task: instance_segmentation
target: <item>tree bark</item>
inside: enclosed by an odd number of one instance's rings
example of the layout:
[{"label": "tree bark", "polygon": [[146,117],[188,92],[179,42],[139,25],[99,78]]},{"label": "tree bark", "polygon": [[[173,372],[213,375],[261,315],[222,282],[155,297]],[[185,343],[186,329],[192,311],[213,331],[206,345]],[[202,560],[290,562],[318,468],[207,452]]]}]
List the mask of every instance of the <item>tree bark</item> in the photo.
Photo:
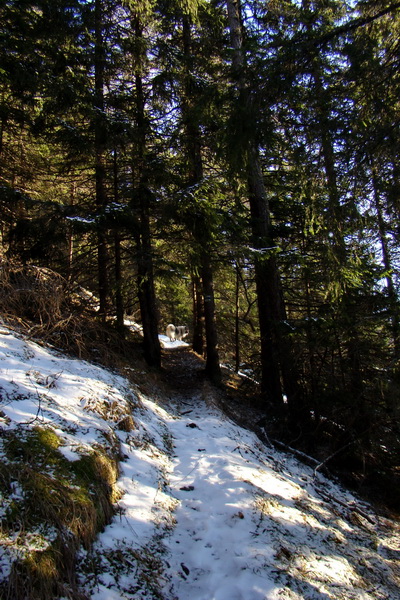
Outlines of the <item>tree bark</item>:
[{"label": "tree bark", "polygon": [[195,352],[200,355],[203,355],[204,351],[204,338],[203,334],[204,324],[204,308],[202,287],[200,278],[197,274],[192,274],[192,289],[193,311],[193,326],[192,347]]},{"label": "tree bark", "polygon": [[[67,240],[68,244],[67,267],[67,277],[68,283],[72,281],[73,264],[74,250],[74,234],[73,227],[72,223],[67,223]],[[75,200],[75,182],[71,182],[70,199],[70,206],[73,207]]]},{"label": "tree bark", "polygon": [[[201,231],[201,237],[195,240],[201,249],[200,262],[200,273],[204,302],[204,316],[206,343],[206,372],[209,378],[215,383],[219,383],[221,379],[221,373],[219,360],[218,341],[215,313],[215,306],[213,272],[209,244],[206,231]],[[201,150],[201,136],[198,125],[191,120],[190,109],[193,99],[193,95],[191,83],[191,71],[190,67],[192,54],[191,45],[191,27],[188,17],[183,16],[183,45],[186,69],[185,78],[185,86],[182,111],[186,134],[188,159],[188,185],[192,186],[201,182],[203,178],[203,164]],[[199,335],[199,329],[196,334]]]},{"label": "tree bark", "polygon": [[221,380],[221,372],[219,358],[217,332],[215,316],[215,306],[213,276],[210,257],[205,250],[202,257],[201,275],[203,287],[204,303],[205,328],[206,338],[206,373],[211,381],[218,384]]},{"label": "tree bark", "polygon": [[105,63],[103,33],[103,19],[102,0],[95,0],[95,104],[94,108],[95,112],[94,118],[95,126],[95,189],[96,203],[98,218],[98,245],[97,252],[98,274],[99,308],[99,313],[103,320],[106,320],[107,308],[108,286],[107,266],[108,268],[108,251],[106,234],[102,222],[102,218],[107,201],[105,182],[106,175],[105,158],[105,149],[107,136],[104,121],[104,111],[105,107],[104,96],[104,75]]},{"label": "tree bark", "polygon": [[[122,293],[122,269],[121,246],[121,236],[118,230],[114,232],[114,263],[115,285],[115,303],[116,325],[120,332],[123,332],[124,320],[124,305]],[[114,184],[114,201],[117,205],[119,201],[118,162],[118,157],[117,152],[114,148],[113,164]]]},{"label": "tree bark", "polygon": [[235,372],[238,373],[240,368],[240,266],[238,262],[236,262],[235,267],[235,276],[236,274],[235,283]]},{"label": "tree bark", "polygon": [[[360,414],[366,412],[363,406],[363,399],[364,389],[360,351],[360,344],[357,330],[356,315],[352,293],[343,275],[343,268],[348,260],[344,224],[344,217],[340,199],[334,143],[330,124],[331,114],[331,91],[323,85],[322,61],[319,52],[311,57],[311,76],[314,82],[315,110],[322,152],[323,164],[327,185],[328,194],[327,211],[327,227],[331,235],[330,243],[331,257],[329,268],[331,275],[338,284],[343,300],[340,310],[343,321],[346,325],[347,340],[346,346],[348,361],[348,373],[349,383],[342,384],[344,389],[348,386],[355,402],[359,407]],[[309,0],[303,0],[303,7],[309,10],[310,4]],[[312,33],[309,22],[306,28]],[[337,343],[340,352],[340,339]]]},{"label": "tree bark", "polygon": [[[133,170],[137,175],[137,180],[134,191],[138,220],[138,228],[135,234],[137,259],[137,286],[143,332],[143,347],[145,359],[148,364],[157,368],[161,368],[161,349],[158,334],[158,319],[154,283],[153,260],[150,219],[151,211],[151,193],[148,183],[148,169],[146,162],[147,127],[145,116],[145,103],[141,71],[142,57],[137,55],[135,63],[135,89],[137,140],[134,159],[135,166]],[[137,39],[141,39],[143,35],[143,27],[138,17],[132,16],[133,31]]]},{"label": "tree bark", "polygon": [[[295,363],[290,345],[283,335],[281,328],[286,315],[278,269],[273,249],[273,241],[271,233],[271,221],[269,205],[262,172],[258,146],[255,140],[256,131],[243,144],[243,160],[246,168],[251,219],[252,238],[255,251],[255,273],[261,344],[261,389],[266,401],[279,409],[283,409],[283,395],[286,394],[289,407],[293,413],[297,412],[301,402],[300,389],[298,383]],[[245,78],[246,65],[243,50],[242,21],[239,0],[228,0],[226,2],[231,44],[234,50],[232,59],[233,77],[238,89],[238,101],[245,114],[250,109],[249,94]]]},{"label": "tree bark", "polygon": [[386,237],[386,228],[380,199],[378,178],[376,168],[372,165],[372,180],[374,196],[374,202],[377,215],[379,239],[382,253],[382,258],[386,273],[385,277],[391,314],[392,333],[395,357],[398,357],[400,353],[400,329],[398,303],[395,287],[392,275],[392,265],[389,248]]}]

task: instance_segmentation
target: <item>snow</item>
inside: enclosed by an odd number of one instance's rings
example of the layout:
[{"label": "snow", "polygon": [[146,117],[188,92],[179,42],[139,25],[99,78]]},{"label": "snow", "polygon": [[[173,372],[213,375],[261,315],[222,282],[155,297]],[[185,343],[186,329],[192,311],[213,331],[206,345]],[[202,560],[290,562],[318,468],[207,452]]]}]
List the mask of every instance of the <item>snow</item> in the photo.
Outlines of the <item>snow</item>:
[{"label": "snow", "polygon": [[165,335],[160,334],[159,337],[160,343],[163,348],[167,349],[172,350],[180,348],[184,348],[189,346],[190,345],[182,340],[176,340],[170,341],[170,339]]},{"label": "snow", "polygon": [[[190,345],[186,341],[180,340],[175,339],[171,341],[169,337],[163,334],[159,334],[159,339],[161,347],[165,349],[172,350],[186,348]],[[142,327],[133,320],[125,317],[124,321],[124,325],[134,331],[142,335]]]},{"label": "snow", "polygon": [[[2,430],[39,425],[52,427],[63,441],[61,449],[68,460],[76,460],[85,449],[105,442],[105,433],[118,436],[124,458],[118,483],[123,494],[117,505],[114,519],[99,536],[92,551],[80,550],[78,574],[82,590],[93,600],[150,600],[154,598],[169,600],[399,600],[399,530],[397,525],[376,515],[371,507],[334,482],[313,471],[290,455],[264,445],[255,434],[240,427],[227,418],[203,390],[189,398],[177,392],[173,398],[145,395],[120,375],[87,362],[72,359],[38,345],[4,328],[0,331],[0,426]],[[0,536],[0,579],[10,573],[11,564],[19,556],[11,540]],[[119,430],[117,424],[123,408],[131,409],[136,428],[129,432]],[[37,549],[46,548],[45,532],[31,531],[27,537]],[[186,346],[185,342],[172,342],[159,336],[166,349]],[[20,498],[22,491],[16,482],[12,495]]]}]

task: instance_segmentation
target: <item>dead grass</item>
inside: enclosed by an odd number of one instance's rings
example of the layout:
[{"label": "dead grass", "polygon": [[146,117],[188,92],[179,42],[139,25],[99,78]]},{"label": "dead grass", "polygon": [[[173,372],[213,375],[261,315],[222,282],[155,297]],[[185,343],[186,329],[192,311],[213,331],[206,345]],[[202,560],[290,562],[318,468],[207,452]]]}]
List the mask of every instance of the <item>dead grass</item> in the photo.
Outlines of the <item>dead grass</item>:
[{"label": "dead grass", "polygon": [[95,303],[92,296],[88,300],[88,294],[78,286],[74,286],[57,273],[47,268],[20,264],[14,261],[7,261],[3,259],[0,263],[0,313],[4,323],[10,325],[24,334],[40,343],[50,345],[78,358],[98,362],[111,368],[122,368],[136,360],[140,362],[139,338],[130,331],[124,339],[111,321],[105,323],[98,318]]},{"label": "dead grass", "polygon": [[42,324],[53,322],[62,319],[62,306],[65,295],[66,283],[62,277],[49,269],[23,265],[14,262],[2,260],[0,274],[1,291],[0,296],[0,310],[11,317],[24,319]]}]

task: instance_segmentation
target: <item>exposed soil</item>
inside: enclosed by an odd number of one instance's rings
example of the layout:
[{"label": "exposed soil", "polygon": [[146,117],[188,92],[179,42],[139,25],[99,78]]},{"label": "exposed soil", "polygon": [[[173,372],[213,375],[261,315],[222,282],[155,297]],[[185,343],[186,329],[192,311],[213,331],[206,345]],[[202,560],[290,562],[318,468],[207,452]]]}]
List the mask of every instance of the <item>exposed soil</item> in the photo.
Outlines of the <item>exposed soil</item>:
[{"label": "exposed soil", "polygon": [[205,362],[201,357],[188,348],[181,347],[176,349],[162,352],[162,381],[169,387],[171,392],[181,395],[187,395],[198,392],[202,387],[205,380]]},{"label": "exposed soil", "polygon": [[258,433],[260,428],[259,423],[266,418],[266,413],[257,396],[257,388],[249,380],[242,378],[236,374],[225,369],[222,370],[222,382],[220,386],[213,386],[207,379],[205,372],[205,360],[188,348],[180,348],[172,351],[164,351],[162,357],[162,381],[169,389],[169,393],[182,396],[197,395],[201,389],[204,395],[212,395],[212,399],[230,418],[243,427]]}]

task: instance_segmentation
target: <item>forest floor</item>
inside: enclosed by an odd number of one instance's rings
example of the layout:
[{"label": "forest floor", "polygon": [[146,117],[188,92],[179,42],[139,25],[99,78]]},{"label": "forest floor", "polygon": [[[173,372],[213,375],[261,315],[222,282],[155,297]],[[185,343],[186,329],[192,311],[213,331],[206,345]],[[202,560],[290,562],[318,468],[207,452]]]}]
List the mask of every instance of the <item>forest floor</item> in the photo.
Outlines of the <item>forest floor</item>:
[{"label": "forest floor", "polygon": [[207,389],[208,393],[212,394],[214,404],[218,405],[225,414],[231,418],[239,425],[256,432],[260,433],[260,425],[266,418],[266,411],[262,404],[257,398],[257,388],[251,380],[237,374],[232,370],[222,367],[222,385],[218,387],[212,386],[207,380],[205,373],[205,361],[187,346],[182,346],[172,352],[168,350],[163,352],[162,359],[162,380],[166,386],[165,391],[172,396],[184,397],[196,395],[200,389]]},{"label": "forest floor", "polygon": [[[231,412],[239,412],[241,390],[223,394],[204,379],[202,360],[189,350],[163,350],[163,375],[156,377],[140,365],[129,368],[129,379],[91,363],[72,359],[4,329],[0,333],[1,434],[0,457],[5,465],[10,463],[10,447],[5,443],[12,433],[27,438],[29,430],[52,430],[59,440],[58,453],[73,464],[95,448],[102,448],[105,453],[118,447],[120,461],[113,517],[91,545],[79,549],[75,576],[81,599],[99,600],[400,600],[400,524],[377,513],[374,508],[337,483],[289,454],[261,441],[251,429],[263,412],[249,404],[242,425],[234,421],[220,408],[223,400]],[[0,538],[0,586],[12,576],[15,563],[46,551],[54,539],[54,528],[36,523],[34,528],[2,528]],[[15,475],[9,486],[0,486],[2,504],[0,515],[5,523],[10,512],[29,500],[23,479]],[[133,427],[120,427],[128,411],[133,420]],[[47,466],[47,479],[54,477],[55,452],[52,464]],[[76,597],[65,592],[63,598]]]}]

